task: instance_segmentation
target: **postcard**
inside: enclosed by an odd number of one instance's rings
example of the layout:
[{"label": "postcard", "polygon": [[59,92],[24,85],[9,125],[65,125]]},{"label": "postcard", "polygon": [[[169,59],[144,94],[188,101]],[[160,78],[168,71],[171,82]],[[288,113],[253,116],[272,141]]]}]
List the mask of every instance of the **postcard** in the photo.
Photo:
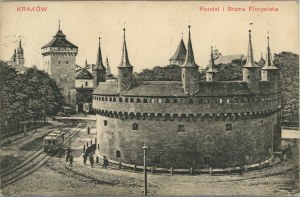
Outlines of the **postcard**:
[{"label": "postcard", "polygon": [[276,196],[299,195],[299,19],[299,5],[297,1],[1,1],[0,6],[0,68],[1,80],[0,137],[0,159],[1,195],[76,196],[207,196],[221,195],[232,196],[241,195]]}]

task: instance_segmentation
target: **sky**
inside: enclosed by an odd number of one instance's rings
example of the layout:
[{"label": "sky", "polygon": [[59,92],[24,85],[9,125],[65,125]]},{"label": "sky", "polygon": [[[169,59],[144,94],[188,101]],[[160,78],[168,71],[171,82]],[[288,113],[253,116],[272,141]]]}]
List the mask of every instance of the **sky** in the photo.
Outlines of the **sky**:
[{"label": "sky", "polygon": [[[203,68],[208,64],[211,44],[224,55],[239,54],[246,54],[248,45],[248,30],[252,28],[252,41],[255,60],[259,60],[262,52],[265,57],[267,45],[267,32],[269,32],[272,53],[287,51],[298,53],[298,5],[296,1],[285,2],[281,1],[267,1],[263,2],[253,1],[191,1],[187,2],[181,1],[159,2],[161,1],[147,2],[142,1],[112,2],[101,1],[45,2],[0,2],[0,59],[9,61],[18,42],[19,36],[21,36],[25,55],[25,65],[28,67],[42,64],[41,47],[50,42],[58,29],[58,21],[61,20],[61,28],[67,39],[79,47],[76,64],[83,66],[86,59],[90,63],[96,63],[98,43],[98,37],[101,37],[101,44],[103,61],[107,55],[113,73],[117,74],[117,67],[120,63],[122,50],[124,22],[126,29],[126,38],[130,62],[134,67],[134,71],[139,72],[143,69],[168,65],[169,59],[174,53],[182,36],[186,45],[188,37],[188,25],[191,24],[191,36],[196,64]],[[43,12],[23,11],[18,11],[18,7],[37,7],[47,7],[47,11]],[[261,12],[257,11],[248,11],[249,5],[257,8],[276,7],[278,11]],[[219,11],[200,11],[201,6],[206,8],[219,7]],[[228,7],[245,8],[247,11],[227,11]],[[254,23],[250,27],[249,23]]]}]

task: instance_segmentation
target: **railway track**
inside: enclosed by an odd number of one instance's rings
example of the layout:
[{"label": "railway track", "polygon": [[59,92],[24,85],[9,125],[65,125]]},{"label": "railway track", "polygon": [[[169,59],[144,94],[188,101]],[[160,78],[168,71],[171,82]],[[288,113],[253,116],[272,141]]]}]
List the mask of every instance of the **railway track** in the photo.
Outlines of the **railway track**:
[{"label": "railway track", "polygon": [[[27,157],[19,164],[13,167],[9,170],[5,172],[1,175],[1,181],[0,188],[6,187],[7,186],[27,176],[35,171],[46,163],[46,161],[50,159],[52,157],[45,155],[47,154],[43,154],[43,147],[42,147],[38,149],[38,150],[31,154]],[[70,137],[68,134],[66,138],[65,137],[64,146],[65,146],[69,144],[69,142],[72,142],[77,136],[81,129],[85,127],[86,123],[82,121],[79,121],[81,122],[74,127],[69,129],[72,131]],[[71,130],[76,130],[74,131]]]}]

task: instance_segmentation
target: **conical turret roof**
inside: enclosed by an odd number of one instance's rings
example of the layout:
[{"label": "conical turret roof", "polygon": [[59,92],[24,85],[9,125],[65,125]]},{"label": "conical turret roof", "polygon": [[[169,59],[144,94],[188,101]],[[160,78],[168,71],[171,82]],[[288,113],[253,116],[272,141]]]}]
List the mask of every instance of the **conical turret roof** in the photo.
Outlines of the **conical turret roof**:
[{"label": "conical turret roof", "polygon": [[208,70],[205,72],[210,73],[215,73],[219,71],[213,67],[215,66],[214,62],[214,57],[213,50],[213,46],[211,46],[211,53],[210,58],[211,56],[210,60],[211,58]]},{"label": "conical turret roof", "polygon": [[269,44],[269,36],[267,37],[268,41],[267,52],[266,56],[266,60],[264,65],[262,69],[265,70],[271,69],[274,70],[278,69],[277,67],[273,65],[271,50]]},{"label": "conical turret roof", "polygon": [[96,65],[94,69],[103,70],[105,70],[105,68],[103,64],[102,57],[101,47],[100,40],[101,39],[99,36],[99,43],[97,57],[96,61]]},{"label": "conical turret roof", "polygon": [[248,51],[246,64],[242,67],[259,67],[255,64],[254,60],[253,51],[251,37],[251,30],[249,30],[249,38]]},{"label": "conical turret roof", "polygon": [[191,38],[190,30],[191,26],[190,25],[188,26],[189,30],[189,35],[187,47],[187,51],[185,61],[183,65],[181,66],[184,67],[199,67],[195,62],[194,57],[192,45]]},{"label": "conical turret roof", "polygon": [[128,57],[128,53],[127,49],[126,40],[125,33],[126,29],[124,28],[123,27],[124,35],[124,39],[123,44],[122,55],[121,62],[119,66],[120,67],[132,67],[132,65],[131,65]]},{"label": "conical turret roof", "polygon": [[182,38],[179,44],[175,53],[169,60],[169,61],[176,60],[185,60],[186,54],[186,48],[184,43],[183,38]]}]

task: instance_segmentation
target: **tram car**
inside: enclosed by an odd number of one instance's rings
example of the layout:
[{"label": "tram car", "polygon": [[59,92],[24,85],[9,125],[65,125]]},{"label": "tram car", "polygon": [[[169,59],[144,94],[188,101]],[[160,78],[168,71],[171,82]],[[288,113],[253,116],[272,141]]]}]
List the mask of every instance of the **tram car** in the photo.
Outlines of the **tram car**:
[{"label": "tram car", "polygon": [[52,155],[56,153],[62,148],[63,148],[64,140],[64,132],[62,131],[54,131],[50,133],[44,138],[44,153],[46,153],[48,155]]}]

